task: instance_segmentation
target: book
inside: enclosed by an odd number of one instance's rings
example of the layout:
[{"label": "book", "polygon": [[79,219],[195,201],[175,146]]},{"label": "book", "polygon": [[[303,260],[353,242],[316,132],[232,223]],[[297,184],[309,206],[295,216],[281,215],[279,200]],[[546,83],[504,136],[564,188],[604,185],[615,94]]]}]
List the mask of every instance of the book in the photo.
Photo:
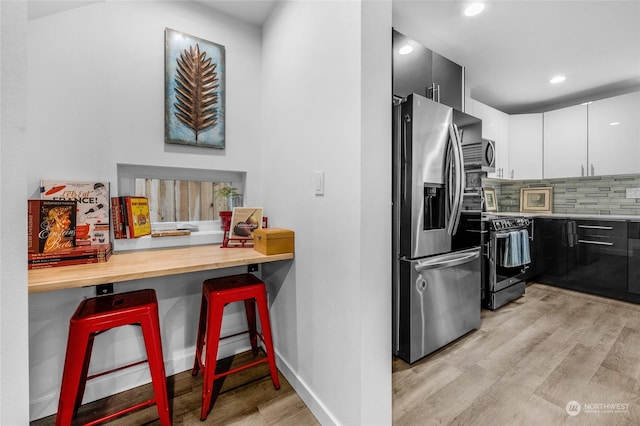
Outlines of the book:
[{"label": "book", "polygon": [[51,253],[67,249],[71,249],[75,247],[76,224],[76,213],[77,205],[76,201],[66,200],[28,200],[27,213],[28,249],[28,253]]},{"label": "book", "polygon": [[142,236],[151,234],[151,224],[148,199],[146,197],[128,196],[121,196],[119,197],[112,197],[111,201],[112,211],[112,219],[114,223],[114,238],[137,238]]},{"label": "book", "polygon": [[126,238],[124,225],[124,221],[122,211],[122,206],[120,202],[120,197],[111,197],[111,207],[113,227],[114,234],[114,238],[119,239]]},{"label": "book", "polygon": [[95,248],[91,249],[77,248],[48,254],[37,254],[29,255],[28,265],[28,269],[39,269],[63,266],[80,265],[84,264],[101,263],[107,262],[113,253],[111,244],[107,244],[102,246],[94,246]]},{"label": "book", "polygon": [[62,259],[89,256],[95,256],[93,257],[105,256],[108,252],[112,251],[112,245],[110,243],[101,245],[82,247],[83,246],[72,248],[59,250],[59,251],[44,253],[28,253],[28,261],[37,260],[45,260],[57,258],[64,258]]},{"label": "book", "polygon": [[131,196],[129,197],[125,197],[125,203],[127,214],[127,219],[126,223],[127,227],[127,233],[130,238],[136,238],[142,236],[151,234],[151,225],[148,198],[144,197],[135,197]]},{"label": "book", "polygon": [[44,200],[72,200],[77,202],[75,246],[83,246],[110,244],[110,211],[109,182],[87,182],[48,180],[42,179],[40,186],[40,198]]}]

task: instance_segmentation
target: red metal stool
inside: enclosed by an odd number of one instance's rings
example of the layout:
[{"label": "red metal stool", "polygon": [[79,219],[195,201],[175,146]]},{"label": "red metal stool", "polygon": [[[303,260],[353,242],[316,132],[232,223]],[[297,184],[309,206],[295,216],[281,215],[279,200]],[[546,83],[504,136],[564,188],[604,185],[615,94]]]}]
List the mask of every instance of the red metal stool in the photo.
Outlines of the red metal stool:
[{"label": "red metal stool", "polygon": [[[232,276],[204,280],[196,349],[196,353],[192,375],[196,376],[201,368],[204,373],[202,395],[201,420],[206,420],[211,404],[214,381],[219,378],[268,362],[272,381],[276,390],[280,388],[272,341],[265,285],[262,281],[251,274],[241,274]],[[230,336],[220,337],[224,306],[230,302],[244,301],[248,325],[249,334],[253,353],[258,354],[258,345],[257,336],[261,339],[265,346],[267,357],[232,369],[228,371],[216,374],[215,370],[219,341]],[[255,307],[257,303],[262,329],[262,334],[257,332]],[[205,360],[201,359],[206,341]]]},{"label": "red metal stool", "polygon": [[[71,319],[57,416],[55,425],[70,425],[72,420],[76,415],[84,394],[86,381],[119,370],[148,362],[154,390],[154,397],[146,401],[93,421],[86,424],[95,425],[141,408],[156,404],[161,424],[171,425],[170,418],[158,314],[158,307],[155,291],[151,289],[108,295],[87,299],[81,302]],[[87,377],[94,339],[99,334],[110,329],[126,325],[141,325],[148,359],[96,374]]]}]

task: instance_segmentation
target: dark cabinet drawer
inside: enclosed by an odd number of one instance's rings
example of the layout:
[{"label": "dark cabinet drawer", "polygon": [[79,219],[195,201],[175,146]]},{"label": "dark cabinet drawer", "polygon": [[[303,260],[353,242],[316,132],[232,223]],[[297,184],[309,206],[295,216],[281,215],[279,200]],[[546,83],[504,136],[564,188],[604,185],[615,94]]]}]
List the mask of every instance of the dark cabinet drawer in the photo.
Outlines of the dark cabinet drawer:
[{"label": "dark cabinet drawer", "polygon": [[627,223],[612,221],[581,221],[575,221],[576,234],[573,246],[569,251],[569,258],[568,281],[578,286],[595,287],[623,291],[627,291]]},{"label": "dark cabinet drawer", "polygon": [[578,237],[588,237],[603,238],[612,237],[627,238],[627,222],[610,221],[580,220],[576,222],[575,220]]}]

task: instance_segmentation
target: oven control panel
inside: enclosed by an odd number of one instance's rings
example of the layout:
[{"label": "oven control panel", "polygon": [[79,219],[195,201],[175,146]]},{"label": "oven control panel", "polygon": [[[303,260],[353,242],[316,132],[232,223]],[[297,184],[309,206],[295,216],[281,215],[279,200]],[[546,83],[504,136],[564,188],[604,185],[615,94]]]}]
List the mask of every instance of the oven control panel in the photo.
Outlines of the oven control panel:
[{"label": "oven control panel", "polygon": [[519,228],[523,228],[529,226],[530,222],[530,218],[497,218],[490,221],[490,229],[492,230],[499,231]]}]

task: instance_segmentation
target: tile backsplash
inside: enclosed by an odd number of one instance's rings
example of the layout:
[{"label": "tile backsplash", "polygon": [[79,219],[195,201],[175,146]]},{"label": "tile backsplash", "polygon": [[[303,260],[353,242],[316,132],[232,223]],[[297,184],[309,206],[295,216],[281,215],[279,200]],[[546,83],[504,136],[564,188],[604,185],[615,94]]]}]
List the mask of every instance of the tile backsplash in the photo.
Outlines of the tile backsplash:
[{"label": "tile backsplash", "polygon": [[509,212],[516,212],[520,210],[520,188],[553,187],[553,213],[599,214],[614,215],[640,215],[640,198],[627,198],[627,189],[640,188],[640,175],[614,175],[612,176],[599,176],[589,177],[524,180],[483,179],[483,187],[494,188],[498,202],[498,211]]}]

